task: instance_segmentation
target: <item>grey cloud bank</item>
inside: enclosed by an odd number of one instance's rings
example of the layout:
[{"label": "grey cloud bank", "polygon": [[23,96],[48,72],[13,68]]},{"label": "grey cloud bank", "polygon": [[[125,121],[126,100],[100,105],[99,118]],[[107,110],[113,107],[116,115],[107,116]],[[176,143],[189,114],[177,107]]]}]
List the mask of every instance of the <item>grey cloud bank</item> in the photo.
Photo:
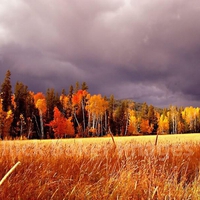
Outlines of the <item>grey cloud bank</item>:
[{"label": "grey cloud bank", "polygon": [[129,0],[113,0],[109,1],[101,0],[92,1],[88,0],[80,1],[46,0],[42,1],[36,0],[13,0],[9,1],[1,0],[0,15],[0,78],[2,82],[7,69],[11,69],[13,83],[18,80],[28,85],[30,90],[36,91],[44,91],[49,87],[53,87],[60,92],[62,88],[68,89],[69,85],[79,82],[86,81],[89,86],[89,91],[94,94],[100,93],[108,96],[113,93],[117,99],[130,98],[141,103],[145,101],[156,106],[166,106],[173,104],[180,106],[200,106],[200,92],[198,88],[200,84],[200,64],[200,4],[198,0],[191,1],[181,0],[175,1],[145,0],[141,1]]}]

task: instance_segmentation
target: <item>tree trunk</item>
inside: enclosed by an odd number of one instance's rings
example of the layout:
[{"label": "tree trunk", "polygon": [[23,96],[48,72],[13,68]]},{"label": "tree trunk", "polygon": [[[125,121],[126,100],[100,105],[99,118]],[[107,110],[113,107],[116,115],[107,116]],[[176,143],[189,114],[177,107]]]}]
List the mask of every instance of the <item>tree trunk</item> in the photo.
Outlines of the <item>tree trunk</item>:
[{"label": "tree trunk", "polygon": [[74,116],[78,126],[79,126],[79,124],[78,120],[76,116],[76,113],[74,111]]},{"label": "tree trunk", "polygon": [[82,110],[83,120],[83,132],[85,132],[85,117],[84,108],[83,99],[81,102],[82,106]]},{"label": "tree trunk", "polygon": [[21,119],[20,122],[21,122],[20,127],[20,136],[22,136],[23,128],[23,119]]},{"label": "tree trunk", "polygon": [[41,135],[41,132],[39,128],[37,120],[35,115],[33,113],[33,116],[35,120],[37,128],[37,132],[40,138]]},{"label": "tree trunk", "polygon": [[103,116],[101,115],[100,119],[101,117],[100,122],[100,126],[101,136],[103,136]]},{"label": "tree trunk", "polygon": [[87,130],[89,136],[89,131],[91,127],[90,126],[90,112],[88,110],[88,132]]},{"label": "tree trunk", "polygon": [[126,124],[125,129],[125,137],[127,134],[128,126],[129,118],[129,114],[127,114]]},{"label": "tree trunk", "polygon": [[107,119],[107,114],[105,110],[105,131],[107,135],[108,130]]},{"label": "tree trunk", "polygon": [[41,139],[44,139],[44,132],[43,121],[42,112],[43,111],[39,110],[40,119],[41,131]]}]

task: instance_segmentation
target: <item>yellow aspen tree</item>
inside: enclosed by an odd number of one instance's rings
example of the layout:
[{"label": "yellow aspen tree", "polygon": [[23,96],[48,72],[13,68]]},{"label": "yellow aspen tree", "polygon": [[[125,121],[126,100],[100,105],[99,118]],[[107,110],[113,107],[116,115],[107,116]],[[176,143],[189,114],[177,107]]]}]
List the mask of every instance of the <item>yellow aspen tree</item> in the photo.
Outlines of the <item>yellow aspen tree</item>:
[{"label": "yellow aspen tree", "polygon": [[44,136],[44,130],[43,119],[43,115],[46,111],[47,107],[46,106],[46,101],[44,95],[42,93],[38,93],[34,96],[34,100],[36,108],[39,110],[40,119],[41,133],[41,137],[43,140]]},{"label": "yellow aspen tree", "polygon": [[159,119],[158,117],[158,131],[157,129],[158,134],[168,134],[169,132],[169,121],[168,117],[162,114],[160,117]]},{"label": "yellow aspen tree", "polygon": [[[89,123],[89,127],[88,127],[90,131],[91,132],[96,134],[97,133],[98,135],[103,134],[103,127],[102,123],[103,119],[103,115],[104,115],[106,110],[108,107],[108,102],[99,94],[97,95],[87,96],[87,102],[86,109],[88,112],[89,117],[88,120],[91,121],[87,123]],[[90,127],[91,122],[92,122],[92,127]]]},{"label": "yellow aspen tree", "polygon": [[6,112],[6,118],[4,120],[4,124],[3,133],[4,137],[10,138],[9,137],[10,135],[10,131],[11,125],[13,121],[13,115],[12,110],[10,110]]},{"label": "yellow aspen tree", "polygon": [[3,111],[2,107],[2,103],[0,103],[0,138],[9,138],[10,134],[10,130],[13,119],[13,115],[12,110],[6,111],[8,112]]},{"label": "yellow aspen tree", "polygon": [[135,113],[135,111],[134,110],[130,110],[129,113],[129,120],[128,131],[128,135],[137,135],[138,134],[137,125],[138,127],[137,119]]},{"label": "yellow aspen tree", "polygon": [[187,107],[183,110],[182,115],[182,116],[186,123],[189,128],[189,130],[187,131],[193,132],[197,132],[197,121],[199,120],[199,116],[200,112],[199,108],[195,108],[191,106],[189,107]]},{"label": "yellow aspen tree", "polygon": [[3,121],[5,117],[5,113],[2,108],[2,99],[0,99],[1,100],[0,105],[0,138],[3,138],[3,124],[4,126],[3,122],[4,123]]}]

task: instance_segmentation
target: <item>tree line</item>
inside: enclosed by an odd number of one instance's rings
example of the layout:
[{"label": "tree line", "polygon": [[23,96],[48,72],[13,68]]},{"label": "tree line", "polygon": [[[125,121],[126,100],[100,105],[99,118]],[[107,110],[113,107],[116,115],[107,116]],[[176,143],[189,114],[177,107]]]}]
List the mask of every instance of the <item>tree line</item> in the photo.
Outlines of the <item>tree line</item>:
[{"label": "tree line", "polygon": [[21,82],[17,82],[12,93],[11,78],[11,72],[8,70],[1,85],[0,104],[0,139],[13,138],[11,139],[22,137],[30,139],[39,138],[37,139],[52,138],[85,137],[95,137],[104,136],[108,134],[128,136],[129,135],[174,134],[200,132],[200,109],[192,107],[184,107],[170,106],[169,108],[159,109],[144,102],[141,106],[130,100],[126,100],[120,101],[115,99],[113,95],[107,97],[100,94],[91,95],[88,91],[88,87],[85,81],[81,85],[77,81],[75,86],[70,85],[68,92],[64,89],[59,93],[52,88],[47,89],[45,94],[41,92],[35,93],[29,90],[27,86]]}]

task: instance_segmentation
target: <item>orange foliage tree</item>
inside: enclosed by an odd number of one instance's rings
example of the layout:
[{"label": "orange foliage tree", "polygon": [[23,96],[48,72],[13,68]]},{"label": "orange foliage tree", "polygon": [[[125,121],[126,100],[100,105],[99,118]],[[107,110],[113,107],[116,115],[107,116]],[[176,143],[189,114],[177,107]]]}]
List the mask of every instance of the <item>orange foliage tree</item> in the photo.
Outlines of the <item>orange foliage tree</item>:
[{"label": "orange foliage tree", "polygon": [[88,93],[86,90],[78,90],[77,93],[73,94],[72,99],[72,105],[74,109],[73,112],[74,117],[78,126],[79,127],[80,127],[80,123],[77,117],[78,113],[82,110],[82,122],[83,132],[85,132],[86,128],[86,122],[85,117],[86,119],[85,111],[86,97]]},{"label": "orange foliage tree", "polygon": [[152,123],[150,126],[149,124],[149,120],[147,119],[142,119],[140,125],[140,132],[144,134],[150,134],[152,132],[153,128]]}]

